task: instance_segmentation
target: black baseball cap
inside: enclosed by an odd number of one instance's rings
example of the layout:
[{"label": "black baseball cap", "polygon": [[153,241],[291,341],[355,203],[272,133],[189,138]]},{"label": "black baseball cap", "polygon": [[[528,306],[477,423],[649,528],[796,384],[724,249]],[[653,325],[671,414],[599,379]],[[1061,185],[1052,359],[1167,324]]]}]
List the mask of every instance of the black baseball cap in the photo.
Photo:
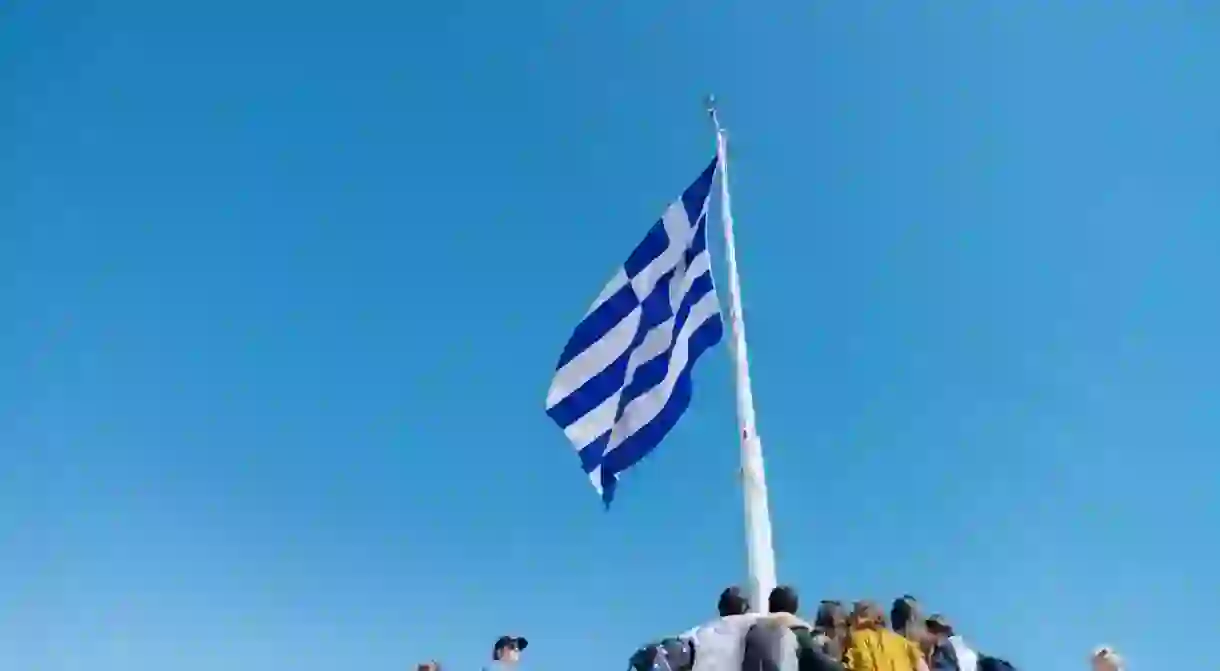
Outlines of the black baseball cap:
[{"label": "black baseball cap", "polygon": [[506,636],[502,636],[496,640],[493,652],[493,659],[498,659],[500,650],[507,648],[514,648],[517,650],[524,650],[528,645],[527,639],[523,637]]}]

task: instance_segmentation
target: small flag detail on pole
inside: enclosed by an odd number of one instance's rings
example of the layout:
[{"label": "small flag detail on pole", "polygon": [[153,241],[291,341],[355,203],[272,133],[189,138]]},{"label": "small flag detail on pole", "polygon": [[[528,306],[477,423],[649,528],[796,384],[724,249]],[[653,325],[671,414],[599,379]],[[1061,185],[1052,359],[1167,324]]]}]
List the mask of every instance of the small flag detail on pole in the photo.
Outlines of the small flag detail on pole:
[{"label": "small flag detail on pole", "polygon": [[559,425],[578,452],[582,467],[607,506],[611,504],[619,476],[654,450],[686,410],[691,398],[691,371],[701,354],[722,339],[724,328],[712,279],[706,232],[708,204],[717,163],[714,159],[693,184],[665,211],[594,302],[565,346],[547,397],[547,414]]}]

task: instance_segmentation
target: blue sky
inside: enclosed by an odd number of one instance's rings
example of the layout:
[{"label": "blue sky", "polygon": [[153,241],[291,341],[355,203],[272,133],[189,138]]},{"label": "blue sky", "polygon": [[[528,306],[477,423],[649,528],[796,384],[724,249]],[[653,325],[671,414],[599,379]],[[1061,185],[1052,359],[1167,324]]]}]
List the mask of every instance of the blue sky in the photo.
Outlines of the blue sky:
[{"label": "blue sky", "polygon": [[634,645],[710,616],[718,589],[743,577],[744,556],[731,370],[723,347],[701,360],[691,409],[664,446],[625,479],[607,515],[542,406],[551,371],[572,326],[650,224],[710,159],[714,143],[699,101],[715,90],[735,139],[733,190],[760,431],[766,451],[780,578],[817,597],[890,599],[907,591],[949,615],[979,647],[1044,671],[1081,670],[1094,643],[1114,642],[1141,668],[1201,668],[1209,663],[1219,560],[1220,314],[1215,308],[1220,272],[1220,11],[1208,2],[489,2],[161,2],[72,2],[0,4],[0,448],[0,667],[52,671],[396,669],[435,656],[454,669],[477,670],[502,632],[529,635],[531,669],[621,669]]}]

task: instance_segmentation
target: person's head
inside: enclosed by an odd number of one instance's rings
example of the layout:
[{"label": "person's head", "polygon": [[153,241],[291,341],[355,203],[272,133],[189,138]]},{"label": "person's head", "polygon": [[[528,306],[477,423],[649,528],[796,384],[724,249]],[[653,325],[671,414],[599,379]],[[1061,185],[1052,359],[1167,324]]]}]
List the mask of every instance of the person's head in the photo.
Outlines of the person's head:
[{"label": "person's head", "polygon": [[820,604],[815,619],[815,626],[825,631],[837,631],[845,628],[847,620],[847,614],[842,603],[835,600],[823,600]]},{"label": "person's head", "polygon": [[1123,671],[1123,661],[1121,656],[1110,646],[1101,646],[1094,650],[1091,660],[1093,671]]},{"label": "person's head", "polygon": [[857,601],[853,606],[853,610],[849,618],[849,626],[854,629],[861,629],[880,628],[886,626],[886,620],[885,615],[880,606],[873,602],[869,601]]},{"label": "person's head", "polygon": [[519,660],[521,652],[527,647],[528,642],[524,637],[506,636],[501,636],[496,642],[493,651],[493,660],[504,662],[515,662]]},{"label": "person's head", "polygon": [[909,629],[911,624],[920,619],[920,610],[917,602],[915,598],[909,595],[904,595],[893,602],[890,612],[890,618],[891,624],[895,631],[903,632]]},{"label": "person's head", "polygon": [[947,639],[955,634],[952,625],[943,615],[935,614],[927,618],[925,622],[926,631],[928,635],[929,642],[934,643],[939,643],[949,640]]},{"label": "person's head", "polygon": [[917,643],[924,643],[927,636],[922,611],[916,599],[909,595],[904,595],[893,602],[890,613],[891,625],[894,631],[899,633],[910,640]]},{"label": "person's head", "polygon": [[718,612],[721,617],[746,614],[749,610],[749,604],[748,600],[742,593],[739,587],[735,586],[731,586],[726,588],[721,592],[718,603]]},{"label": "person's head", "polygon": [[433,660],[427,662],[421,663],[417,665],[417,671],[441,671],[440,665],[437,661]]},{"label": "person's head", "polygon": [[799,605],[799,599],[795,588],[785,585],[774,587],[769,596],[768,603],[768,608],[771,613],[787,613],[795,615],[797,613]]}]

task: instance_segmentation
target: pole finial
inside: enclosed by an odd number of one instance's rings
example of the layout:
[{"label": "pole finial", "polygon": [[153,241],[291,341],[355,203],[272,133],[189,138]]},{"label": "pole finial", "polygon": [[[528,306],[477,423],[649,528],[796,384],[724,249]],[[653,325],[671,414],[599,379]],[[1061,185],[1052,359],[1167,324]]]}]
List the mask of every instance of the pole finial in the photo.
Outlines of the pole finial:
[{"label": "pole finial", "polygon": [[704,100],[706,110],[718,133],[722,131],[717,111],[717,102],[715,96],[712,94],[708,94]]}]

